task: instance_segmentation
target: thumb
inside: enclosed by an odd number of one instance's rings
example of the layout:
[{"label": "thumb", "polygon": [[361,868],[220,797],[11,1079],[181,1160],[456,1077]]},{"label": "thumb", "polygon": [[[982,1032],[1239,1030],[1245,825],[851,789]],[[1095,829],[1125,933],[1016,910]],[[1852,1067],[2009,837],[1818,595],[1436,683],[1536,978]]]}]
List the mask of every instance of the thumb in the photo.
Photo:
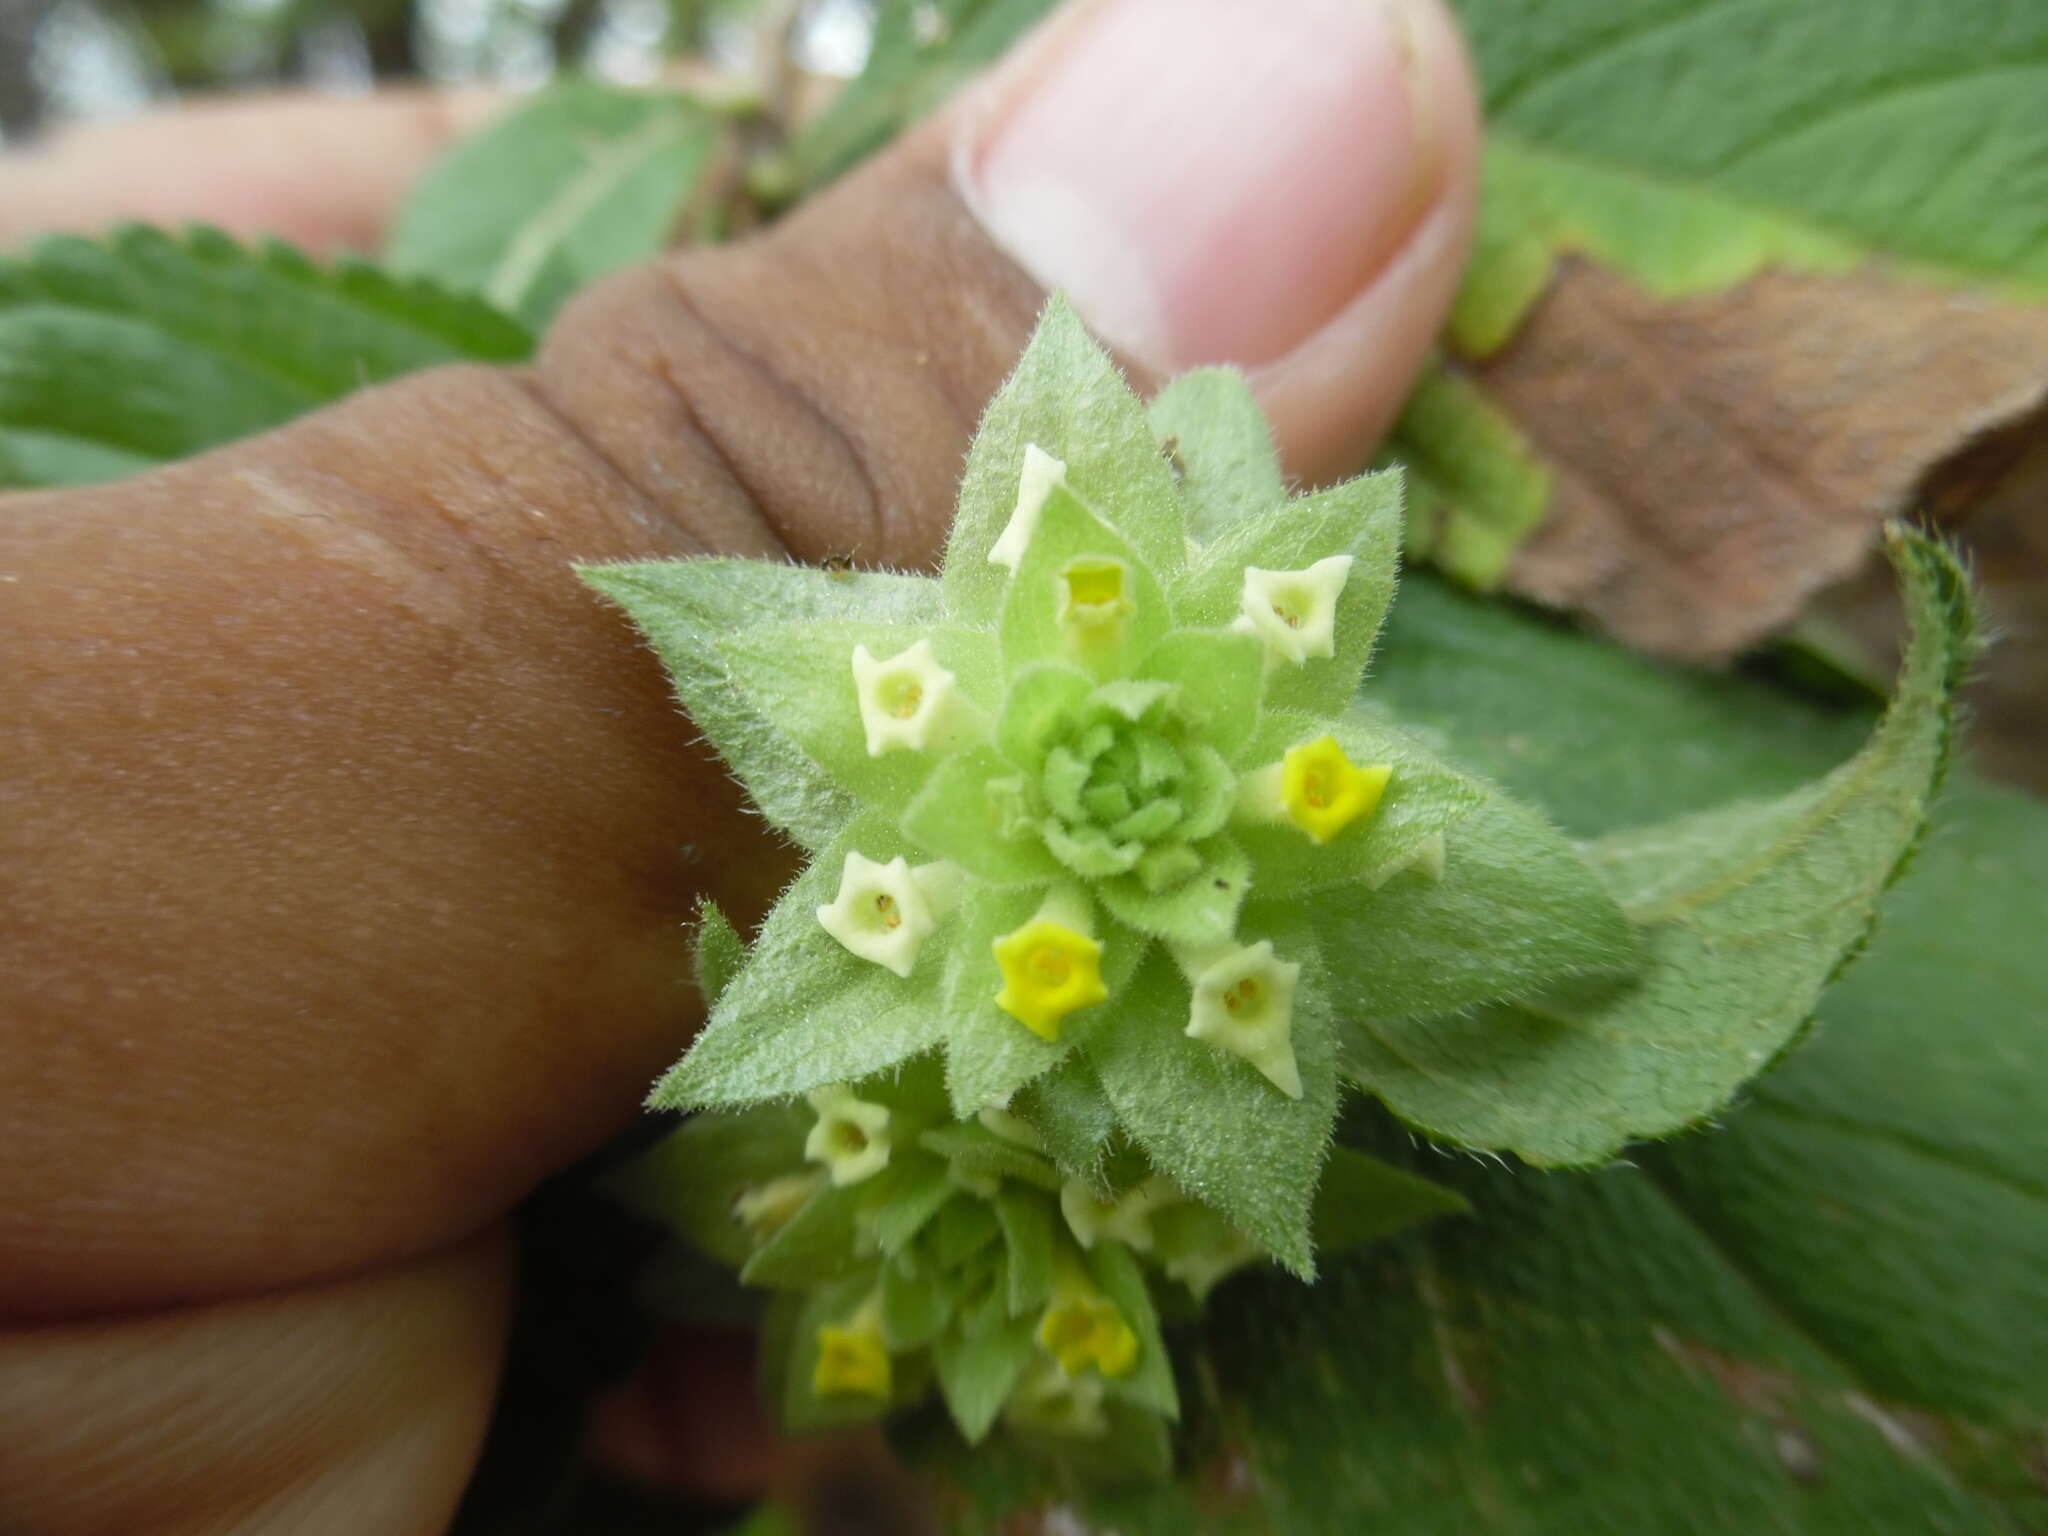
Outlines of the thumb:
[{"label": "thumb", "polygon": [[[1314,482],[1355,470],[1388,426],[1413,382],[1457,286],[1476,196],[1479,131],[1475,92],[1456,30],[1438,0],[1083,0],[1064,9],[937,120],[756,243],[688,252],[600,288],[566,315],[542,356],[543,379],[614,463],[649,466],[641,482],[690,489],[691,506],[670,505],[713,543],[735,539],[760,517],[801,559],[838,554],[897,564],[925,564],[940,547],[971,422],[1015,357],[1046,290],[1062,289],[1145,387],[1193,366],[1228,362],[1247,370],[1292,476]],[[648,373],[669,387],[664,400],[644,392]]]},{"label": "thumb", "polygon": [[531,372],[455,368],[396,381],[265,437],[116,485],[7,498],[0,528],[13,656],[0,673],[0,717],[27,747],[0,755],[0,862],[20,875],[0,897],[0,1125],[0,1317],[75,1315],[305,1282],[428,1251],[483,1229],[545,1174],[615,1131],[696,1024],[680,921],[706,890],[742,917],[770,897],[782,871],[673,713],[662,678],[621,621],[572,579],[570,563],[718,550],[918,564],[936,555],[974,420],[1020,350],[1047,286],[1064,287],[1144,382],[1197,362],[1246,364],[1297,476],[1327,477],[1358,460],[1396,407],[1448,301],[1469,219],[1478,131],[1462,51],[1437,0],[1081,0],[942,116],[759,241],[681,255],[602,284],[562,317]]}]

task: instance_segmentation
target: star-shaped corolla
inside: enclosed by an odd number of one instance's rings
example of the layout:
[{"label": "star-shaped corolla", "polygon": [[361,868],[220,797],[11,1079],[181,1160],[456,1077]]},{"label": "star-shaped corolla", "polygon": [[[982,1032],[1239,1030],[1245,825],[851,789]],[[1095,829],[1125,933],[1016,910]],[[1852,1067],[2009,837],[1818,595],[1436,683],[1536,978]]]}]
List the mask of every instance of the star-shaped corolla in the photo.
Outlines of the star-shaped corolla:
[{"label": "star-shaped corolla", "polygon": [[1280,793],[1286,816],[1316,843],[1325,844],[1354,822],[1371,814],[1376,809],[1390,779],[1393,767],[1387,764],[1354,765],[1333,736],[1328,735],[1294,747],[1284,755],[1281,766]]},{"label": "star-shaped corolla", "polygon": [[818,1396],[862,1396],[886,1402],[892,1391],[891,1361],[877,1322],[865,1316],[858,1316],[844,1325],[821,1325],[817,1332],[817,1360],[812,1376],[812,1390]]},{"label": "star-shaped corolla", "polygon": [[936,928],[953,886],[954,867],[941,864],[912,867],[901,855],[883,865],[855,851],[846,854],[838,893],[833,903],[816,908],[818,924],[849,952],[906,978],[912,974],[920,947]]},{"label": "star-shaped corolla", "polygon": [[949,743],[962,704],[955,675],[938,662],[928,638],[923,638],[887,659],[876,659],[863,643],[855,646],[851,654],[851,666],[868,755],[875,758],[896,750],[924,750]]},{"label": "star-shaped corolla", "polygon": [[1086,933],[1041,916],[994,940],[993,948],[1004,982],[995,1000],[999,1006],[1045,1040],[1055,1040],[1068,1013],[1105,1001],[1108,995],[1100,972],[1101,946]]},{"label": "star-shaped corolla", "polygon": [[1335,656],[1336,603],[1347,581],[1353,561],[1350,555],[1333,555],[1317,561],[1302,570],[1276,571],[1247,566],[1241,598],[1241,614],[1232,627],[1259,636],[1273,658],[1295,664]]},{"label": "star-shaped corolla", "polygon": [[886,1168],[891,1156],[890,1110],[884,1105],[859,1099],[845,1086],[832,1086],[811,1091],[806,1098],[819,1117],[807,1136],[804,1149],[807,1159],[824,1164],[834,1186],[842,1187],[861,1182]]},{"label": "star-shaped corolla", "polygon": [[1301,966],[1277,957],[1270,941],[1264,941],[1234,950],[1202,969],[1193,981],[1191,1015],[1185,1034],[1240,1056],[1290,1098],[1300,1099],[1303,1089],[1292,1041],[1293,1004]]},{"label": "star-shaped corolla", "polygon": [[1101,1294],[1072,1288],[1045,1311],[1037,1333],[1038,1341],[1066,1376],[1076,1376],[1092,1366],[1106,1377],[1128,1375],[1135,1366],[1140,1346],[1135,1334],[1114,1304]]}]

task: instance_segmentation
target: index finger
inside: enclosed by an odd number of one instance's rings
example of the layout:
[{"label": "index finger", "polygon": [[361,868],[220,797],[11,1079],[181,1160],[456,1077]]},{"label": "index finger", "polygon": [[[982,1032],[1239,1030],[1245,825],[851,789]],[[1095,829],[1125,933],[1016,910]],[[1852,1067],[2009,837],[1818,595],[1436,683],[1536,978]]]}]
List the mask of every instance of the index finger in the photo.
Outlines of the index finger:
[{"label": "index finger", "polygon": [[276,235],[316,253],[376,247],[408,188],[440,150],[503,107],[504,97],[495,91],[393,89],[355,98],[284,94],[204,100],[110,123],[72,126],[31,147],[0,153],[0,247],[49,232],[91,233],[128,219],[170,224],[205,223],[241,236]]}]

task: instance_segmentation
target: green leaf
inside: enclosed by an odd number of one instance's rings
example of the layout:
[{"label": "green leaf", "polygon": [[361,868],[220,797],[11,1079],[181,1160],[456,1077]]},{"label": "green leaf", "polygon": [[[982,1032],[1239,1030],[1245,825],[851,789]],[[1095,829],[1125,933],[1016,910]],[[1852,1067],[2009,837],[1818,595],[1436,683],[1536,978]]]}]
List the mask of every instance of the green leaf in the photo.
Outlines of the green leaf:
[{"label": "green leaf", "polygon": [[1533,1163],[1572,1164],[1600,1162],[1631,1139],[1668,1134],[1712,1114],[1800,1037],[1824,985],[1868,939],[1877,901],[1915,845],[1946,765],[1951,729],[1951,694],[1975,649],[1968,582],[1948,551],[1925,538],[1894,532],[1891,551],[1903,578],[1914,631],[1897,697],[1866,749],[1831,775],[1776,801],[1744,803],[1601,839],[1590,852],[1624,910],[1646,930],[1646,967],[1640,981],[1621,987],[1428,1019],[1374,1020],[1346,1035],[1347,1068],[1406,1119],[1449,1141],[1518,1153]]},{"label": "green leaf", "polygon": [[1115,1115],[1085,1054],[1073,1053],[1019,1092],[1011,1107],[1038,1131],[1063,1174],[1099,1184],[1108,1144],[1116,1125]]},{"label": "green leaf", "polygon": [[[1043,893],[1034,890],[981,889],[969,891],[958,917],[963,937],[947,987],[944,1013],[947,1043],[946,1080],[955,1114],[964,1120],[987,1106],[1007,1104],[1016,1091],[1052,1068],[1102,1019],[1106,1011],[1101,1005],[1068,1015],[1057,1040],[1047,1042],[994,1003],[1003,981],[991,947],[993,939],[1018,927],[1035,916]],[[1103,949],[1101,974],[1112,995],[1135,967],[1145,940],[1106,922],[1095,935]]]},{"label": "green leaf", "polygon": [[1869,736],[1870,718],[1859,710],[1789,704],[1781,690],[1744,671],[1692,672],[1655,664],[1622,648],[1507,605],[1475,599],[1424,573],[1406,580],[1388,631],[1370,698],[1443,754],[1540,807],[1577,838],[1727,804],[1731,798],[1787,793],[1854,754]]},{"label": "green leaf", "polygon": [[1445,870],[1440,880],[1418,870],[1397,875],[1377,888],[1365,880],[1319,890],[1305,907],[1323,948],[1343,1020],[1442,1013],[1541,991],[1579,977],[1630,975],[1640,960],[1635,930],[1586,860],[1538,812],[1495,794],[1446,833]]},{"label": "green leaf", "polygon": [[747,950],[745,941],[714,901],[706,897],[698,904],[696,928],[693,938],[693,969],[698,989],[707,1010],[713,1007],[744,963]]},{"label": "green leaf", "polygon": [[892,1352],[905,1352],[929,1346],[955,1315],[952,1296],[928,1276],[898,1261],[882,1265],[880,1304],[883,1330]]},{"label": "green leaf", "polygon": [[813,852],[832,841],[860,809],[859,802],[784,734],[777,722],[761,717],[749,696],[734,685],[717,647],[721,641],[765,625],[806,621],[850,621],[879,625],[913,626],[935,622],[940,612],[938,583],[929,578],[823,570],[736,559],[699,559],[576,568],[581,579],[622,608],[649,641],[667,670],[693,723],[753,793],[756,806],[768,820]]},{"label": "green leaf", "polygon": [[936,1374],[946,1405],[963,1437],[973,1444],[983,1440],[1032,1356],[1036,1319],[1000,1316],[981,1329],[948,1331],[936,1340],[933,1351]]},{"label": "green leaf", "polygon": [[1212,1207],[1304,1279],[1315,1274],[1309,1226],[1311,1200],[1337,1111],[1335,1049],[1326,989],[1309,941],[1284,930],[1271,934],[1280,951],[1304,966],[1295,999],[1292,1039],[1304,1087],[1304,1097],[1291,1101],[1240,1057],[1184,1036],[1189,1016],[1189,989],[1162,952],[1156,952],[1120,1001],[1115,1027],[1090,1034],[1085,1048],[1122,1126],[1158,1168],[1191,1196]]},{"label": "green leaf", "polygon": [[1064,867],[1053,858],[1033,824],[1023,828],[1021,836],[1010,836],[999,792],[992,796],[990,787],[1019,779],[1017,767],[988,747],[974,747],[940,761],[902,815],[905,834],[936,857],[953,860],[978,879],[1004,885],[1043,884],[1065,875]]},{"label": "green leaf", "polygon": [[975,1123],[957,1123],[921,1133],[920,1145],[947,1160],[949,1164],[967,1176],[1018,1180],[1045,1191],[1057,1191],[1060,1181],[1053,1164],[1048,1159],[1020,1145],[997,1136]]},{"label": "green leaf", "polygon": [[426,367],[459,360],[518,361],[533,345],[524,327],[480,303],[349,260],[322,267],[280,243],[247,248],[219,232],[198,227],[179,235],[131,225],[100,241],[64,236],[41,241],[24,254],[0,256],[0,470],[14,486],[64,486],[106,479],[187,456],[272,427],[370,384]]},{"label": "green leaf", "polygon": [[[1335,722],[1278,712],[1267,715],[1244,759],[1245,767],[1281,762],[1287,749],[1332,734],[1355,767],[1390,763],[1394,771],[1375,809],[1319,846],[1292,823],[1235,822],[1232,830],[1254,861],[1253,890],[1259,898],[1269,900],[1316,892],[1396,870],[1417,854],[1427,840],[1456,828],[1500,797],[1490,785],[1450,767],[1405,732],[1360,709]],[[1544,843],[1540,819],[1502,814],[1527,846]]]},{"label": "green leaf", "polygon": [[1181,624],[1226,627],[1241,614],[1247,566],[1276,571],[1300,570],[1328,556],[1349,555],[1355,560],[1336,603],[1335,656],[1298,663],[1275,662],[1266,679],[1266,706],[1331,715],[1352,705],[1392,595],[1401,536],[1401,477],[1381,471],[1287,502],[1267,513],[1238,522],[1204,550],[1170,588],[1172,607]]},{"label": "green leaf", "polygon": [[706,1026],[688,1052],[656,1085],[647,1102],[655,1108],[700,1108],[751,1103],[866,1076],[931,1048],[944,1036],[939,1005],[949,950],[961,942],[958,918],[946,918],[926,941],[908,980],[848,952],[820,926],[815,912],[835,898],[846,853],[854,850],[880,862],[911,851],[890,821],[868,815],[850,824],[838,840],[806,868],[767,917],[746,965],[724,990]]},{"label": "green leaf", "polygon": [[[784,1298],[785,1306],[772,1312],[764,1328],[763,1371],[775,1399],[781,1403],[784,1424],[797,1434],[849,1428],[876,1419],[889,1405],[862,1395],[844,1395],[820,1398],[810,1388],[818,1361],[818,1330],[826,1324],[843,1324],[876,1288],[877,1278],[871,1269],[856,1272],[833,1284]],[[781,1379],[766,1374],[778,1370]],[[768,1347],[772,1334],[776,1347]]]},{"label": "green leaf", "polygon": [[[1119,674],[1123,660],[1146,655],[1165,633],[1170,621],[1166,602],[1153,573],[1134,548],[1068,491],[1056,487],[1046,498],[1036,530],[1010,584],[1002,607],[999,632],[1004,669],[1011,675],[1040,662],[1070,661],[1102,679]],[[1059,616],[1065,599],[1064,567],[1083,557],[1113,560],[1125,566],[1128,597],[1133,606],[1121,641],[1070,653]]]},{"label": "green leaf", "polygon": [[555,85],[456,145],[422,176],[400,210],[385,255],[393,268],[476,293],[539,328],[577,288],[616,269],[660,254],[673,239],[713,160],[720,136],[716,118],[690,98],[672,93],[631,91],[588,81]]},{"label": "green leaf", "polygon": [[[938,627],[913,632],[890,626],[851,622],[760,625],[727,637],[716,643],[728,686],[741,692],[754,717],[780,733],[840,789],[866,807],[900,814],[939,761],[937,751],[891,750],[876,758],[868,753],[852,665],[854,647],[864,644],[876,659],[884,661],[922,639],[929,640],[939,664],[954,673],[961,693],[985,709],[994,706],[996,686],[994,646],[984,632]],[[774,793],[774,784],[755,785],[742,764],[733,765],[755,800]],[[778,753],[772,772],[782,774],[784,758]]]},{"label": "green leaf", "polygon": [[740,1114],[711,1114],[694,1117],[603,1181],[605,1189],[631,1208],[680,1231],[693,1245],[737,1270],[753,1253],[753,1239],[734,1214],[734,1202],[746,1189],[795,1172],[804,1166],[803,1144],[812,1118],[806,1111],[790,1106],[766,1106]]},{"label": "green leaf", "polygon": [[1008,761],[1035,779],[1043,768],[1052,732],[1061,726],[1094,690],[1094,682],[1080,670],[1057,662],[1029,666],[1012,673],[996,729],[996,745]]},{"label": "green leaf", "polygon": [[742,1283],[776,1289],[801,1289],[840,1279],[863,1264],[855,1247],[855,1217],[863,1199],[859,1186],[840,1188],[829,1186],[819,1190],[795,1214],[749,1257],[739,1272]]},{"label": "green leaf", "polygon": [[1264,680],[1265,654],[1262,642],[1248,634],[1198,630],[1179,630],[1169,633],[1140,664],[1136,676],[1173,683],[1179,691],[1175,706],[1194,728],[1193,736],[1233,762],[1257,727]]},{"label": "green leaf", "polygon": [[833,96],[830,106],[798,134],[789,151],[790,177],[799,188],[814,188],[838,176],[885,143],[901,128],[941,103],[970,76],[996,60],[1050,6],[1050,0],[880,0],[868,56],[860,75]]},{"label": "green leaf", "polygon": [[1230,368],[1204,368],[1185,373],[1169,381],[1152,402],[1147,417],[1156,436],[1171,447],[1170,462],[1178,469],[1178,486],[1191,536],[1205,542],[1215,539],[1241,520],[1268,513],[1288,498],[1266,421],[1242,373]]},{"label": "green leaf", "polygon": [[924,1251],[939,1270],[958,1270],[985,1253],[1000,1241],[1000,1226],[988,1202],[975,1199],[954,1201],[941,1208],[928,1230]]},{"label": "green leaf", "polygon": [[1390,1237],[1409,1228],[1450,1215],[1470,1214],[1471,1203],[1457,1190],[1340,1143],[1333,1147],[1322,1173],[1314,1204],[1313,1231],[1317,1251],[1326,1257]]},{"label": "green leaf", "polygon": [[[1219,1294],[1213,1307],[1214,1362],[1269,1530],[1350,1531],[1362,1518],[1389,1530],[1510,1530],[1541,1536],[1682,1531],[1698,1536],[1804,1531],[1909,1536],[1933,1530],[1986,1535],[2015,1529],[1964,1483],[1962,1436],[1898,1411],[1752,1274],[1750,1250],[1725,1248],[1635,1169],[1564,1179],[1466,1168],[1459,1175],[1476,1213],[1333,1265],[1325,1281],[1305,1293],[1277,1278],[1251,1278]],[[1802,1218],[1849,1235],[1867,1231],[1865,1212],[1828,1221],[1828,1192],[1806,1180]],[[1928,1292],[1886,1322],[1909,1333],[1946,1307]],[[1844,1246],[1834,1275],[1881,1268]]]},{"label": "green leaf", "polygon": [[995,1206],[1009,1258],[1007,1269],[1007,1307],[1013,1318],[1042,1311],[1050,1296],[1053,1284],[1055,1229],[1055,1209],[1052,1203],[1039,1196],[1007,1190],[996,1197]]},{"label": "green leaf", "polygon": [[904,1250],[925,1228],[957,1190],[940,1158],[923,1155],[916,1147],[894,1147],[889,1165],[866,1184],[865,1214],[874,1243],[883,1255],[893,1258]]},{"label": "green leaf", "polygon": [[971,448],[942,573],[948,611],[961,623],[987,623],[1001,614],[1010,573],[987,558],[1015,511],[1025,446],[1034,444],[1065,463],[1065,481],[1076,496],[1114,528],[1157,576],[1170,576],[1185,559],[1179,500],[1170,473],[1135,396],[1063,298],[1053,298],[1017,368],[988,407]]},{"label": "green leaf", "polygon": [[1172,1367],[1145,1275],[1129,1250],[1120,1243],[1103,1242],[1086,1257],[1100,1287],[1138,1337],[1139,1350],[1134,1370],[1127,1376],[1111,1380],[1111,1389],[1117,1394],[1170,1420],[1179,1418],[1180,1407]]},{"label": "green leaf", "polygon": [[1239,911],[1252,884],[1250,858],[1232,838],[1218,835],[1193,846],[1203,862],[1199,871],[1173,888],[1157,893],[1148,890],[1137,875],[1122,875],[1099,883],[1095,889],[1104,906],[1123,924],[1171,943],[1193,946],[1213,945],[1230,937]]},{"label": "green leaf", "polygon": [[1882,258],[1932,280],[2039,294],[2048,291],[2048,218],[2039,199],[2011,196],[2048,154],[2048,119],[2035,109],[2048,82],[2048,11],[1991,0],[1959,0],[1936,13],[1905,4],[1875,12],[1861,0],[1773,0],[1738,6],[1699,0],[1562,0],[1533,18],[1522,0],[1460,0],[1458,8],[1476,44],[1490,120],[1485,191],[1477,249],[1453,325],[1463,346],[1487,352],[1512,333],[1563,252],[1592,256],[1660,295],[1727,287],[1766,266],[1834,272]]}]

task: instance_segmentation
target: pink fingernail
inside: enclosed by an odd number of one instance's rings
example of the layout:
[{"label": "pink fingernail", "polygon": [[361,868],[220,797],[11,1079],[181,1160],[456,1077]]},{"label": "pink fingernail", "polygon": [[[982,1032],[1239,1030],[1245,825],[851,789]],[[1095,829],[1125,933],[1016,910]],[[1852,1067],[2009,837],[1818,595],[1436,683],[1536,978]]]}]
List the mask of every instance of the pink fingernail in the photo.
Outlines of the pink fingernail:
[{"label": "pink fingernail", "polygon": [[1345,309],[1411,235],[1441,184],[1412,11],[1404,0],[1084,0],[998,70],[963,115],[960,173],[964,191],[991,235],[1048,288],[1064,289],[1093,328],[1135,361],[1162,373],[1218,361],[1253,367],[1288,354]]}]

